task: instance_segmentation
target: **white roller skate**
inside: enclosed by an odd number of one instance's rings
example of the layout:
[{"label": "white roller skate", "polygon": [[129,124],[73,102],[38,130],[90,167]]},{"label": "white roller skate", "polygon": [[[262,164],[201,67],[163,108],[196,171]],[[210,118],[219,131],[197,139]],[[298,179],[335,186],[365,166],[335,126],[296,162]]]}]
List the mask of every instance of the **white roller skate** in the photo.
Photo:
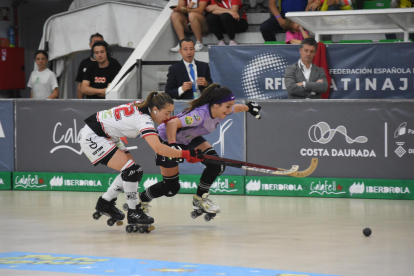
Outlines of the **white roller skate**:
[{"label": "white roller skate", "polygon": [[208,200],[209,193],[205,193],[202,197],[197,196],[199,195],[194,195],[193,198],[193,207],[194,211],[191,212],[191,217],[194,219],[204,214],[205,214],[204,219],[207,222],[211,220],[212,219],[216,219],[220,217],[216,215],[221,212],[220,211],[220,207],[216,205],[209,199]]},{"label": "white roller skate", "polygon": [[[145,233],[149,233],[155,229],[154,225],[150,225],[154,222],[154,219],[150,216],[149,215],[149,209],[151,206],[147,203],[149,202],[141,202],[143,203],[139,203],[136,207],[136,214],[141,218],[137,220],[132,219],[130,221],[128,216],[128,224],[130,224],[126,226],[126,232],[130,233],[133,232]],[[131,209],[129,209],[127,204],[124,204],[123,207],[124,210],[130,212]],[[133,216],[135,215],[130,214]]]},{"label": "white roller skate", "polygon": [[112,226],[116,223],[118,227],[119,226],[123,224],[122,220],[125,218],[125,214],[121,211],[115,207],[116,198],[112,200],[109,202],[104,199],[100,196],[96,205],[96,211],[97,212],[93,213],[93,217],[96,221],[97,220],[103,215],[110,217],[107,222],[108,226]]}]

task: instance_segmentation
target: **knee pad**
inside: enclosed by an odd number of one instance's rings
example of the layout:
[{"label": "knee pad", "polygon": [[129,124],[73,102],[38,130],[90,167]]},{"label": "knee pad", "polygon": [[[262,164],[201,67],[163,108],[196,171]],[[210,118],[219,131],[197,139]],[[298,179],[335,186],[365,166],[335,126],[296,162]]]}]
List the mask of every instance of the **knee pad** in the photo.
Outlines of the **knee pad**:
[{"label": "knee pad", "polygon": [[163,192],[166,197],[172,197],[176,195],[179,191],[181,187],[179,181],[179,174],[176,175],[171,177],[164,177],[163,175],[163,180],[164,180],[162,188]]},{"label": "knee pad", "polygon": [[143,170],[141,166],[137,164],[133,163],[131,165],[125,169],[122,169],[121,176],[123,181],[132,182],[140,182],[143,176]]},{"label": "knee pad", "polygon": [[[211,174],[216,176],[220,176],[225,170],[225,166],[224,165],[210,164],[206,163],[208,164],[205,164],[206,167],[205,171],[206,170]],[[219,156],[215,150],[212,147],[207,149],[202,153],[208,155],[215,156],[219,157]]]}]

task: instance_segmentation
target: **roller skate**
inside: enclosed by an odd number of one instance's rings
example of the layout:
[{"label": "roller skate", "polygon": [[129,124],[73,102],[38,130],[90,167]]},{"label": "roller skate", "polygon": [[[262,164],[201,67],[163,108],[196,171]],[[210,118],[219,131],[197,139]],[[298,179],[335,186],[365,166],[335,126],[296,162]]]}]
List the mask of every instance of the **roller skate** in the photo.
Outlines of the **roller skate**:
[{"label": "roller skate", "polygon": [[[128,212],[127,219],[128,217],[128,224],[126,227],[126,232],[129,233],[134,232],[145,233],[149,233],[156,228],[150,224],[154,223],[154,219],[148,215],[147,214],[144,210],[144,205],[141,204],[141,203],[136,206],[136,210],[130,209],[124,204],[124,209],[127,208]],[[146,208],[148,211],[148,206]]]},{"label": "roller skate", "polygon": [[191,217],[194,219],[204,214],[204,220],[208,223],[211,219],[215,219],[219,218],[218,213],[220,213],[220,207],[214,204],[211,200],[207,198],[209,195],[209,193],[205,193],[202,197],[197,196],[199,195],[194,195],[193,198],[193,207],[194,211],[191,212]]},{"label": "roller skate", "polygon": [[121,211],[115,207],[116,198],[112,200],[109,202],[104,199],[101,197],[99,197],[98,201],[95,208],[97,212],[93,213],[93,217],[96,221],[97,220],[103,215],[110,217],[107,221],[108,226],[113,226],[116,222],[117,226],[119,226],[123,224],[123,219],[125,218],[125,214]]}]

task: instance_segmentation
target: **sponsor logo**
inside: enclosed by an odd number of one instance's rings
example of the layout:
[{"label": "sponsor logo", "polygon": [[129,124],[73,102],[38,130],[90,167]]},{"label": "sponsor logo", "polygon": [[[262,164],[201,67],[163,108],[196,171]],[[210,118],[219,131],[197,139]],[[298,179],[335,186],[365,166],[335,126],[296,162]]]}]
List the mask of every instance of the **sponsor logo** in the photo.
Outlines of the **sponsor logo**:
[{"label": "sponsor logo", "polygon": [[303,189],[301,185],[293,184],[269,184],[263,183],[262,184],[260,180],[252,180],[246,185],[246,189],[247,193],[250,193],[250,191],[260,191],[258,190],[272,191],[276,190],[277,191],[303,191]]},{"label": "sponsor logo", "polygon": [[102,186],[100,180],[89,180],[69,179],[63,179],[63,176],[54,176],[49,182],[50,185],[53,190],[53,187],[70,186],[78,186],[80,187],[85,186],[94,187],[98,186]]},{"label": "sponsor logo", "polygon": [[347,129],[343,126],[339,126],[335,129],[331,129],[329,125],[325,122],[319,122],[319,123],[311,126],[308,132],[309,138],[312,142],[323,144],[326,144],[330,142],[333,138],[337,132],[343,135],[344,136],[347,143],[350,144],[355,143],[353,142],[360,143],[366,143],[368,140],[368,138],[364,136],[359,136],[354,139],[350,138],[347,134]]},{"label": "sponsor logo", "polygon": [[137,198],[137,192],[125,192],[126,199],[129,200],[136,200]]},{"label": "sponsor logo", "polygon": [[2,178],[0,178],[0,185],[4,185],[4,182]]},{"label": "sponsor logo", "polygon": [[81,257],[77,256],[73,258],[71,257],[64,257],[53,255],[24,255],[17,257],[12,257],[0,258],[0,264],[16,264],[16,265],[24,263],[24,264],[55,265],[90,265],[95,264],[98,262],[105,262],[110,260],[108,259],[91,259],[88,257]]},{"label": "sponsor logo", "polygon": [[400,125],[396,130],[394,133],[394,138],[398,138],[398,137],[403,135],[406,134],[406,130],[407,122],[405,122],[401,124]]},{"label": "sponsor logo", "polygon": [[212,185],[210,189],[210,191],[215,192],[213,193],[222,192],[234,192],[238,190],[236,188],[235,190],[236,181],[229,183],[229,179],[225,178],[222,182],[221,178],[217,178],[217,179]]},{"label": "sponsor logo", "polygon": [[372,186],[364,185],[364,182],[361,183],[357,182],[359,183],[354,182],[349,188],[349,192],[351,196],[357,194],[362,194],[366,193],[367,194],[371,193],[378,194],[399,194],[410,193],[410,191],[408,187],[400,187],[380,186]]},{"label": "sponsor logo", "polygon": [[[95,155],[104,148],[103,147],[102,145],[101,147],[99,147],[95,152],[94,150],[93,155]],[[103,154],[103,152],[99,155],[99,156]]]},{"label": "sponsor logo", "polygon": [[197,183],[193,182],[189,182],[180,180],[179,181],[181,188],[188,189],[197,189],[198,185],[197,187]]},{"label": "sponsor logo", "polygon": [[187,125],[191,125],[193,122],[193,118],[190,116],[186,116],[185,118],[185,122]]},{"label": "sponsor logo", "polygon": [[92,138],[88,139],[85,139],[85,140],[90,142],[89,147],[92,149],[96,149],[97,147],[97,143],[93,141],[92,142]]},{"label": "sponsor logo", "polygon": [[97,83],[105,83],[106,82],[106,78],[104,77],[95,77],[94,82]]},{"label": "sponsor logo", "polygon": [[406,152],[406,150],[401,146],[404,145],[404,142],[398,142],[397,145],[399,145],[395,151],[396,154],[401,158]]},{"label": "sponsor logo", "polygon": [[[400,137],[406,135],[414,134],[414,130],[407,128],[407,122],[402,122],[397,128],[394,133],[394,138],[398,138],[401,139],[404,137]],[[401,158],[403,156],[407,153],[410,154],[414,154],[414,149],[412,148],[408,148],[408,149],[403,147],[405,143],[405,142],[400,141],[396,141],[397,148],[394,151],[397,156]]]},{"label": "sponsor logo", "polygon": [[[331,129],[329,125],[325,122],[320,122],[313,125],[309,128],[308,133],[309,138],[312,142],[322,144],[328,144],[334,137],[337,133],[341,134],[345,137],[345,141],[349,144],[358,143],[363,144],[367,142],[368,138],[364,136],[359,136],[354,139],[347,135],[347,129],[343,126],[339,126],[335,129]],[[303,148],[299,151],[302,156],[323,157],[325,156],[330,157],[376,157],[375,151],[370,149],[341,149],[333,148],[329,149],[319,148]]]},{"label": "sponsor logo", "polygon": [[2,126],[1,121],[0,122],[0,138],[5,138],[5,134]]},{"label": "sponsor logo", "polygon": [[[218,144],[220,144],[220,154],[218,155],[222,156],[224,155],[225,147],[225,135],[226,131],[230,128],[233,123],[233,119],[229,119],[220,125],[219,140],[214,143],[213,143],[212,147],[213,147]],[[217,123],[216,127],[217,129],[217,125],[220,123]]]},{"label": "sponsor logo", "polygon": [[[62,123],[58,122],[55,126],[53,132],[53,140],[54,144],[55,144],[59,145],[55,147],[51,149],[50,153],[54,153],[56,151],[60,149],[68,149],[80,155],[82,154],[82,149],[79,150],[79,151],[68,145],[67,144],[76,144],[80,147],[79,143],[80,137],[80,133],[78,133],[77,128],[76,120],[74,118],[73,122],[74,124],[73,128],[71,127],[67,128],[65,133],[65,129],[62,130]],[[64,143],[66,145],[60,145],[58,144]]]},{"label": "sponsor logo", "polygon": [[332,181],[332,183],[329,183],[326,179],[324,182],[318,181],[320,182],[311,182],[309,195],[310,194],[317,193],[321,195],[328,194],[343,194],[347,192],[341,190],[344,188],[339,184],[337,186],[336,181]]},{"label": "sponsor logo", "polygon": [[199,115],[198,114],[194,114],[194,118],[196,121],[200,121],[201,119]]},{"label": "sponsor logo", "polygon": [[15,180],[15,184],[14,187],[23,187],[24,189],[31,188],[40,188],[45,187],[47,186],[42,178],[39,179],[37,174],[33,177],[32,178],[30,174],[26,177],[24,174],[22,177],[16,176]]}]

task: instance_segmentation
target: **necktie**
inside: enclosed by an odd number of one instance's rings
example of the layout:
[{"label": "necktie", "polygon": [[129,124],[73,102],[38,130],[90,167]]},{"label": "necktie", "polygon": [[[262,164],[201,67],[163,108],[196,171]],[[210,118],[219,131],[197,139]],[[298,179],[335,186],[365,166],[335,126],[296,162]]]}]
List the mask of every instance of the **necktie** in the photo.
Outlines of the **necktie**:
[{"label": "necktie", "polygon": [[193,64],[189,64],[190,70],[190,75],[192,79],[191,81],[192,81],[193,97],[194,99],[198,98],[198,96],[195,85],[195,75],[193,67]]}]

